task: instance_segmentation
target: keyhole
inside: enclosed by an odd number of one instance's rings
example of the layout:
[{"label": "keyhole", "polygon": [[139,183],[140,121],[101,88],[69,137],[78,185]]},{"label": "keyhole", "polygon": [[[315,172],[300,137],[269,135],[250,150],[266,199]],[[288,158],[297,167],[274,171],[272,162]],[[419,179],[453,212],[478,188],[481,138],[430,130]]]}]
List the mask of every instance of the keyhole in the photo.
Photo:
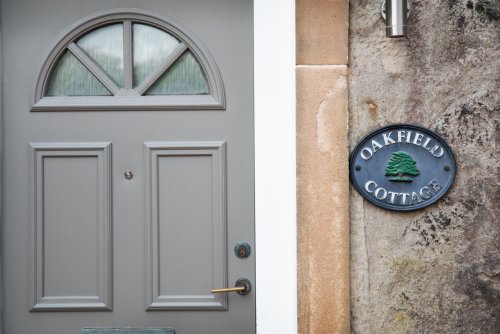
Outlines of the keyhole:
[{"label": "keyhole", "polygon": [[249,244],[245,242],[239,242],[235,245],[234,250],[234,252],[237,257],[240,258],[245,258],[249,257],[251,252],[251,248]]}]

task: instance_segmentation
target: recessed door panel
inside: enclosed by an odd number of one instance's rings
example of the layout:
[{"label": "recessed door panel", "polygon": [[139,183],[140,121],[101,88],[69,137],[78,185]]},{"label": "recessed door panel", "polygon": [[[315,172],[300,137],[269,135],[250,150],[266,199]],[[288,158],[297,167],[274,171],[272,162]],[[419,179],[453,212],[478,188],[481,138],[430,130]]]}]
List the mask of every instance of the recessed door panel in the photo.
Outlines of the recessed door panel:
[{"label": "recessed door panel", "polygon": [[147,172],[148,188],[147,219],[149,223],[148,237],[152,246],[148,259],[152,299],[147,309],[192,309],[225,310],[227,305],[226,295],[214,295],[209,292],[213,287],[226,285],[227,278],[226,265],[226,243],[225,148],[224,143],[172,143],[146,143]]},{"label": "recessed door panel", "polygon": [[111,310],[111,275],[112,271],[111,254],[111,221],[110,144],[70,144],[66,143],[40,144],[31,144],[33,152],[33,184],[35,221],[33,232],[34,236],[33,240],[34,252],[32,263],[34,273],[32,286],[34,301],[31,311]]}]

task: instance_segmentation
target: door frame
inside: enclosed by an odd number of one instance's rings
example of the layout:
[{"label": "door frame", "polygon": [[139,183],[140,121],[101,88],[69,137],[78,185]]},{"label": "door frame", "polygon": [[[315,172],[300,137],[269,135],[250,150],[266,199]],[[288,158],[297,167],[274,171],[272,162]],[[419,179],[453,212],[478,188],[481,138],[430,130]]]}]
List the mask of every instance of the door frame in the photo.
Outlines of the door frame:
[{"label": "door frame", "polygon": [[[297,333],[297,299],[296,220],[296,184],[295,65],[295,0],[254,0],[254,58],[255,166],[256,290],[257,334],[280,333]],[[3,66],[0,65],[0,78],[3,78]],[[0,334],[3,326],[0,316]],[[2,51],[0,43],[0,62],[2,57]],[[3,187],[3,180],[0,180],[0,187]],[[0,98],[4,90],[0,88]],[[3,115],[3,103],[0,110]],[[3,158],[3,142],[1,152]],[[0,28],[0,42],[2,33]]]},{"label": "door frame", "polygon": [[297,291],[296,182],[296,122],[295,50],[295,0],[254,0],[254,48],[255,178],[256,272],[256,306],[257,334],[283,333],[288,334],[297,333]]}]

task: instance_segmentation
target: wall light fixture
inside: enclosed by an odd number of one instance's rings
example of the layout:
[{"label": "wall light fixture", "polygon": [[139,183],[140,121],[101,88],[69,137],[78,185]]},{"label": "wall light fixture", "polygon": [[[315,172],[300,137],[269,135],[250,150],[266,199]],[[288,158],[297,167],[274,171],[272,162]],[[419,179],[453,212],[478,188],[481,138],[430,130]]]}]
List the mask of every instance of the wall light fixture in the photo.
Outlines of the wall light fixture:
[{"label": "wall light fixture", "polygon": [[407,0],[385,0],[382,5],[381,9],[381,13],[386,22],[386,37],[393,38],[406,37],[407,33],[407,20],[410,14],[411,8],[411,3]]}]

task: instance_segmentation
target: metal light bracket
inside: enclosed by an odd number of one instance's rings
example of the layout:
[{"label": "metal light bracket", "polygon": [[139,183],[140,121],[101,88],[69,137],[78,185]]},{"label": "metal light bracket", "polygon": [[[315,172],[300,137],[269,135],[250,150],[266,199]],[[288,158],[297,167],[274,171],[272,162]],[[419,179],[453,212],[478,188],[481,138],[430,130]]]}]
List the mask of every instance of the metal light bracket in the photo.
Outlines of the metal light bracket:
[{"label": "metal light bracket", "polygon": [[381,10],[381,15],[386,22],[386,37],[393,38],[406,37],[407,31],[407,20],[411,12],[411,0],[386,0],[382,3]]},{"label": "metal light bracket", "polygon": [[[384,1],[381,6],[381,15],[384,20],[386,20],[386,0],[384,0]],[[407,3],[407,18],[409,18],[412,10],[412,2],[408,0]]]}]

